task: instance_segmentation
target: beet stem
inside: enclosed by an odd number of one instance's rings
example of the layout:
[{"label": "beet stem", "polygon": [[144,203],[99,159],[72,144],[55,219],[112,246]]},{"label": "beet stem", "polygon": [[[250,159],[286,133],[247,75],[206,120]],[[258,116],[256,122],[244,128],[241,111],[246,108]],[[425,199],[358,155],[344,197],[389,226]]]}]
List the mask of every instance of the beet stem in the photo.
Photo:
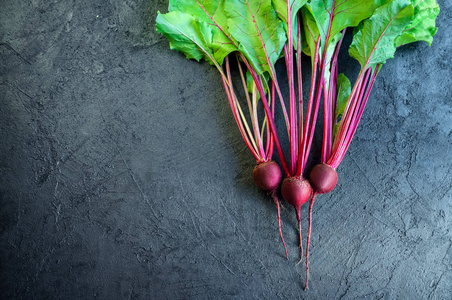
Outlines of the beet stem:
[{"label": "beet stem", "polygon": [[[303,98],[302,77],[302,73],[301,50],[301,32],[300,17],[298,13],[297,15],[298,26],[297,31],[297,45],[298,45],[296,54],[297,68],[298,91],[298,118],[299,126],[298,130],[297,161],[300,156],[300,146],[302,142],[303,124]],[[298,160],[297,162],[297,168],[298,166]]]},{"label": "beet stem", "polygon": [[[244,62],[251,74],[261,96],[262,103],[264,107],[265,113],[268,119],[268,123],[270,127],[273,136],[276,149],[283,169],[287,176],[290,174],[288,166],[279,140],[274,121],[272,117],[272,113],[267,101],[267,98],[263,88],[262,83],[255,71],[245,59]],[[278,89],[277,83],[278,82],[274,81],[276,88]]]},{"label": "beet stem", "polygon": [[312,107],[315,94],[315,86],[317,79],[317,73],[318,57],[320,42],[320,37],[316,42],[315,55],[312,64],[312,68],[311,83],[308,102],[308,106],[306,112],[306,116],[304,120],[303,132],[299,132],[299,149],[298,155],[299,154],[295,176],[300,176],[303,172],[304,168],[303,163],[306,159],[305,159],[308,155],[306,147],[306,142],[308,138],[307,134],[310,127],[311,118],[312,112]]}]

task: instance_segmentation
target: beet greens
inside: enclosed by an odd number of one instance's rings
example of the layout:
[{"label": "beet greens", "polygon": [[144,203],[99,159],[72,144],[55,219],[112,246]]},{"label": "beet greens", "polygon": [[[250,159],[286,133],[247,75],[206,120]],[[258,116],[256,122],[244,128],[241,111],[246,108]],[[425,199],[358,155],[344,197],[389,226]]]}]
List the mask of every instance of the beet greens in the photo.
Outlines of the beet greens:
[{"label": "beet greens", "polygon": [[[301,206],[309,200],[308,231],[306,245],[306,290],[309,277],[309,250],[312,222],[312,209],[317,196],[331,192],[339,181],[336,170],[343,159],[356,131],[377,76],[386,60],[393,58],[397,48],[406,44],[418,41],[425,41],[430,45],[436,31],[435,20],[440,10],[435,0],[170,0],[168,13],[157,15],[157,30],[169,40],[171,49],[183,52],[188,59],[205,60],[218,70],[234,119],[245,144],[257,162],[252,175],[256,184],[271,195],[276,205],[279,231],[287,259],[287,251],[281,228],[280,204],[276,192],[282,177],[281,168],[271,159],[275,148],[285,177],[280,188],[285,200],[294,207],[298,223],[300,263],[303,257],[301,226]],[[361,67],[353,85],[345,75],[339,72],[339,54],[347,30],[352,30],[353,39],[349,49],[349,55],[358,61]],[[320,163],[312,169],[308,179],[305,173],[321,104],[323,108],[323,138]],[[287,160],[280,141],[275,123],[275,111],[278,106],[281,110],[289,141]],[[302,55],[310,56],[311,74],[308,98],[303,100],[302,73]],[[288,95],[283,95],[274,65],[280,58],[284,58],[288,87]],[[245,99],[239,99],[232,77],[231,63],[237,68]]]}]

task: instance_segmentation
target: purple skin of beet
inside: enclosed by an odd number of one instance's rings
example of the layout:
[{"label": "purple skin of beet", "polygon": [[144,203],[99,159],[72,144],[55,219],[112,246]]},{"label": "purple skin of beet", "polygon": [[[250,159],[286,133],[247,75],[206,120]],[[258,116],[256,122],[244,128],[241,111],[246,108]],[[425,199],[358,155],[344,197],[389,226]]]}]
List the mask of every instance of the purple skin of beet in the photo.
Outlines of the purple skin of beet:
[{"label": "purple skin of beet", "polygon": [[281,181],[282,175],[281,169],[277,163],[273,161],[264,162],[256,165],[253,171],[253,179],[257,186],[258,186],[263,190],[267,192],[271,192],[275,190],[279,185]]},{"label": "purple skin of beet", "polygon": [[299,243],[300,251],[301,251],[299,263],[301,262],[303,255],[302,239],[301,230],[301,206],[309,200],[312,194],[312,189],[309,181],[301,177],[287,177],[283,182],[281,188],[281,192],[285,200],[295,208],[297,221],[298,221]]},{"label": "purple skin of beet", "polygon": [[312,189],[309,183],[306,179],[294,177],[289,177],[284,179],[281,190],[284,199],[290,204],[296,208],[297,214],[304,203],[308,201],[312,193]]},{"label": "purple skin of beet", "polygon": [[254,181],[256,185],[266,192],[270,193],[276,205],[278,221],[278,226],[281,240],[284,248],[285,254],[286,259],[288,259],[287,248],[283,237],[282,230],[282,223],[280,215],[280,207],[278,198],[276,194],[276,190],[280,184],[282,176],[282,172],[279,166],[276,162],[272,161],[266,161],[268,162],[258,163],[254,168],[252,176]]},{"label": "purple skin of beet", "polygon": [[318,164],[311,170],[310,177],[310,182],[313,189],[316,193],[321,194],[326,194],[330,192],[334,189],[337,184],[338,180],[338,176],[336,171],[332,167],[327,164]]}]

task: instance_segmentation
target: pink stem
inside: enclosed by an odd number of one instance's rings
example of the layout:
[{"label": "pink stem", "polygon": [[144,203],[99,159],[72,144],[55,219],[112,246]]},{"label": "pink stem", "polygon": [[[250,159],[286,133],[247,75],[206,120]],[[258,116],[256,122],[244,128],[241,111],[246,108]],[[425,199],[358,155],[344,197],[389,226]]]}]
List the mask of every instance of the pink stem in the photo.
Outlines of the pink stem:
[{"label": "pink stem", "polygon": [[[302,162],[301,169],[301,173],[296,175],[301,176],[307,162],[315,130],[315,125],[317,120],[318,112],[320,104],[320,99],[322,94],[324,83],[325,83],[324,78],[326,50],[326,45],[325,47],[320,68],[320,75],[318,79],[317,93],[314,104],[314,110],[312,118],[312,122],[304,129],[309,132],[304,141],[305,150],[306,156],[305,154],[304,159]],[[309,127],[309,131],[307,130]]]},{"label": "pink stem", "polygon": [[[380,67],[380,65],[376,65],[378,66],[373,70],[369,69],[365,71],[365,79],[363,83],[358,92],[361,98],[360,105],[359,107],[353,110],[353,119],[350,125],[343,130],[347,132],[347,135],[338,142],[338,145],[340,142],[340,147],[336,147],[337,149],[332,151],[334,152],[328,163],[334,168],[337,168],[344,157],[358,126],[359,122],[361,118],[375,80],[377,74]],[[369,83],[369,74],[372,74]],[[365,89],[365,93],[363,97],[363,95]]]},{"label": "pink stem", "polygon": [[[271,131],[268,120],[267,122],[267,138],[266,155],[268,159],[271,159],[273,155],[274,141],[273,134],[272,136]],[[271,96],[272,98],[271,103],[272,117],[274,120],[275,108],[275,87],[273,81],[272,82],[272,91]]]},{"label": "pink stem", "polygon": [[291,165],[290,172],[293,174],[296,170],[295,171],[297,160],[297,117],[296,110],[295,87],[294,81],[293,50],[292,27],[292,14],[291,1],[287,1],[287,17],[288,43],[284,46],[286,57],[286,66],[288,78],[289,90],[289,99],[290,117],[289,115],[290,129],[289,139],[290,145],[290,159]]},{"label": "pink stem", "polygon": [[282,167],[287,176],[290,174],[288,166],[283,153],[281,145],[279,140],[274,122],[274,118],[272,117],[272,113],[269,107],[265,93],[261,82],[259,78],[254,70],[245,59],[244,62],[251,74],[255,82],[261,97],[262,102],[264,106],[264,108],[271,131],[274,138],[275,146],[279,156]]},{"label": "pink stem", "polygon": [[[250,100],[248,93],[246,80],[244,75],[238,55],[236,55],[236,59],[238,68],[242,82],[242,86],[244,91],[246,95],[247,104],[250,116],[251,121],[252,121],[254,137],[258,142],[258,138],[260,138],[258,124],[258,122],[255,116],[253,105]],[[262,159],[262,161],[267,161],[268,159],[264,150],[263,151],[262,141],[258,144],[260,148],[256,149],[259,153]],[[230,58],[226,57],[226,64],[228,72],[227,71],[228,82],[232,82],[230,70],[229,65],[229,59]],[[242,114],[240,116],[243,118]]]},{"label": "pink stem", "polygon": [[356,105],[356,98],[358,93],[361,88],[364,73],[360,71],[360,74],[352,90],[350,95],[340,123],[337,134],[333,143],[333,153],[337,153],[339,148],[344,140],[346,135],[347,129],[349,125],[353,110]]},{"label": "pink stem", "polygon": [[[302,75],[301,52],[301,28],[299,14],[297,14],[298,26],[297,39],[298,43],[297,54],[297,68],[298,90],[298,108],[299,112],[298,119],[299,124],[298,133],[298,145],[302,144],[303,122],[303,98],[302,79]],[[301,147],[298,147],[298,159],[300,159],[300,157]],[[298,160],[297,162],[297,168],[298,166]]]},{"label": "pink stem", "polygon": [[325,163],[331,155],[333,139],[333,128],[336,123],[335,117],[336,115],[337,93],[336,87],[338,75],[337,62],[339,52],[343,39],[345,35],[345,28],[342,33],[342,37],[336,46],[335,51],[332,58],[331,65],[331,72],[329,84],[328,94],[324,91],[324,126],[322,150],[322,155],[321,162]]},{"label": "pink stem", "polygon": [[355,95],[353,95],[353,103],[348,111],[344,121],[345,123],[343,129],[344,133],[341,140],[339,141],[337,153],[342,154],[347,141],[350,137],[351,133],[351,128],[353,128],[353,124],[359,109],[360,104],[362,100],[362,96],[366,86],[369,75],[369,72],[366,71],[362,80],[360,83]]},{"label": "pink stem", "polygon": [[[265,151],[263,148],[261,136],[260,134],[258,120],[253,116],[255,116],[255,112],[253,112],[251,120],[252,125],[255,139],[258,149],[258,154],[261,158],[261,160],[265,161],[267,160],[265,156]],[[225,60],[226,66],[227,77],[230,84],[231,93],[233,93],[233,89],[232,80],[230,69],[229,59],[227,56]],[[238,109],[237,104],[235,100],[236,109]]]},{"label": "pink stem", "polygon": [[[294,176],[300,176],[302,173],[304,168],[303,163],[307,157],[308,153],[306,153],[306,147],[303,146],[306,144],[307,134],[310,122],[312,110],[313,101],[315,90],[315,85],[317,73],[318,57],[318,53],[320,42],[320,37],[316,43],[316,48],[312,68],[312,74],[310,91],[310,95],[307,109],[305,122],[303,130],[303,136],[299,145],[300,152],[299,153],[299,158],[297,164],[297,170]],[[301,136],[301,131],[300,134]]]},{"label": "pink stem", "polygon": [[[305,148],[306,146],[305,152],[306,154],[303,162],[302,163],[302,170],[304,170],[306,164],[308,159],[309,152],[311,147],[314,134],[315,130],[315,125],[317,120],[318,112],[320,104],[320,100],[322,92],[324,81],[322,78],[323,76],[323,72],[321,72],[321,76],[319,78],[319,84],[317,94],[315,101],[313,117],[309,130],[309,134],[305,143]],[[300,175],[302,174],[297,174]]]},{"label": "pink stem", "polygon": [[358,121],[359,123],[359,119],[357,119],[357,115],[359,114],[359,109],[361,105],[363,100],[363,96],[365,92],[366,88],[370,75],[371,70],[368,70],[365,74],[364,80],[358,95],[356,106],[353,112],[349,127],[347,133],[345,140],[346,141],[347,141],[352,138],[353,134],[352,135],[353,128],[356,128],[357,124]]},{"label": "pink stem", "polygon": [[223,84],[226,92],[227,97],[229,101],[233,115],[239,130],[246,145],[252,154],[259,163],[261,159],[257,154],[248,137],[245,130],[240,118],[238,115],[237,109],[234,103],[233,97],[231,96],[228,85],[225,79],[222,77]]},{"label": "pink stem", "polygon": [[367,87],[366,92],[360,105],[359,110],[355,117],[353,124],[353,126],[350,130],[350,132],[347,137],[347,139],[345,142],[345,146],[342,151],[338,154],[336,159],[332,162],[332,167],[337,168],[344,157],[346,152],[347,151],[355,133],[356,133],[357,128],[361,119],[364,109],[366,105],[378,71],[374,71],[372,75],[369,83]]},{"label": "pink stem", "polygon": [[[305,153],[303,161],[302,160],[301,170],[297,169],[297,175],[301,176],[307,162],[308,157],[312,142],[315,130],[315,126],[317,118],[319,105],[323,87],[325,83],[324,78],[324,74],[326,66],[326,56],[330,35],[331,31],[332,21],[335,15],[334,11],[330,13],[330,19],[326,35],[325,40],[324,50],[322,55],[322,59],[320,62],[320,73],[315,104],[313,119],[312,123],[310,124],[309,135],[307,139],[303,141],[305,147]],[[332,7],[335,7],[336,0],[333,0]],[[316,58],[318,55],[318,46],[316,46]],[[319,37],[318,43],[320,43],[320,35]],[[343,39],[339,43],[340,45]]]},{"label": "pink stem", "polygon": [[290,113],[289,118],[290,126],[289,130],[290,134],[289,136],[290,150],[290,158],[291,166],[290,170],[292,174],[297,170],[295,170],[297,162],[297,126],[296,103],[294,85],[293,70],[293,60],[291,63],[292,55],[291,57],[292,50],[285,50],[286,54],[288,58],[286,60],[286,64],[288,76],[289,86],[289,111]]}]

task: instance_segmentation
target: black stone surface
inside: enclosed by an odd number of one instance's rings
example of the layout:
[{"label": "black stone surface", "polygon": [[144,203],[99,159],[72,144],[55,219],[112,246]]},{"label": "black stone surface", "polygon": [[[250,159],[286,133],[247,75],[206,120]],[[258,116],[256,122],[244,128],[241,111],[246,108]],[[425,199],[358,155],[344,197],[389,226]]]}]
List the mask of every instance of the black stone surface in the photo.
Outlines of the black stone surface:
[{"label": "black stone surface", "polygon": [[[452,176],[451,35],[452,1],[440,0],[439,30],[431,48],[423,42],[400,48],[395,59],[388,61],[379,75],[355,139],[339,169],[339,185],[333,193],[319,197],[314,207],[313,232],[310,256],[311,278],[309,291],[303,292],[305,273],[303,264],[295,265],[298,259],[296,222],[292,207],[284,204],[282,216],[290,259],[285,261],[278,233],[274,203],[253,184],[251,176],[254,163],[235,126],[217,71],[207,64],[187,60],[179,53],[170,50],[166,41],[154,31],[156,11],[166,11],[167,1],[70,1],[0,1],[0,299],[450,299],[452,295]],[[353,73],[358,65],[349,58],[342,65],[343,71]],[[307,228],[307,209],[303,207],[303,229]]]}]

